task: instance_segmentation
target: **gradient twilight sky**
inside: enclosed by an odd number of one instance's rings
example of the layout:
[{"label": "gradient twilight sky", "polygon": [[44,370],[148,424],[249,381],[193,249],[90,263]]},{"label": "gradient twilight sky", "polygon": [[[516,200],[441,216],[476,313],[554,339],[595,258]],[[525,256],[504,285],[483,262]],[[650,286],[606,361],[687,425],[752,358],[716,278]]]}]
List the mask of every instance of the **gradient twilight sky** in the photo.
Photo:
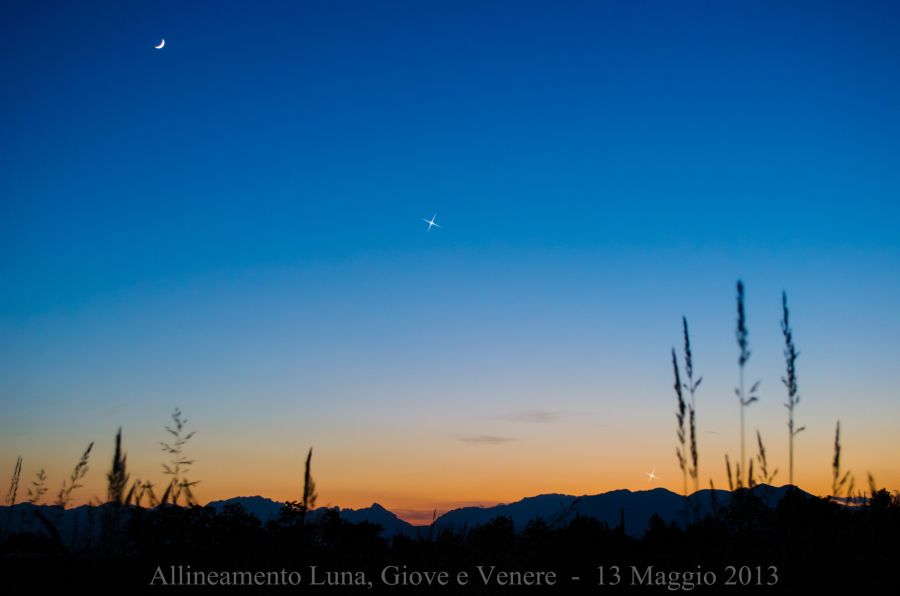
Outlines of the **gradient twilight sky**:
[{"label": "gradient twilight sky", "polygon": [[[787,481],[780,291],[788,291],[799,349],[798,482],[820,495],[828,490],[835,420],[841,419],[845,464],[863,485],[868,470],[888,488],[900,488],[900,234],[900,6],[895,2],[305,2],[47,2],[5,1],[0,9],[0,78],[0,483],[21,453],[28,478],[45,466],[54,493],[88,441],[99,441],[81,500],[102,495],[116,428],[122,424],[132,475],[161,482],[159,441],[172,408],[180,406],[198,432],[190,446],[201,501],[249,493],[297,499],[306,447],[313,444],[320,503],[359,507],[377,501],[413,519],[460,504],[508,501],[543,492],[593,493],[616,488],[647,489],[645,472],[655,468],[663,486],[679,491],[670,348],[679,345],[682,313],[692,325],[696,368],[705,378],[697,397],[702,477],[725,485],[723,456],[739,450],[734,282],[745,280],[751,349],[748,378],[762,378],[761,401],[748,410],[748,429],[761,431],[782,483]],[[436,215],[441,228],[428,232],[421,218]]]}]

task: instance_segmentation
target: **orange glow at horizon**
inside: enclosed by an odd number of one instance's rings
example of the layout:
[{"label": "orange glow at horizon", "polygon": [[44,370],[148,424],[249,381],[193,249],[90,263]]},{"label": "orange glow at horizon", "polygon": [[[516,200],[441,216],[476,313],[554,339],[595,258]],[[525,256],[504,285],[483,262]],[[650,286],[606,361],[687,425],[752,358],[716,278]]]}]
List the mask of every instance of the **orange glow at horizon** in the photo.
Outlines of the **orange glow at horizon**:
[{"label": "orange glow at horizon", "polygon": [[[606,427],[599,437],[592,419],[587,417],[569,423],[565,433],[549,424],[527,438],[495,443],[488,441],[468,443],[451,436],[428,439],[423,432],[394,433],[390,441],[375,436],[367,449],[352,450],[337,437],[322,441],[314,450],[313,473],[319,495],[317,505],[359,509],[377,502],[413,524],[428,524],[436,508],[438,515],[462,506],[491,506],[545,493],[594,494],[623,488],[635,491],[663,487],[680,494],[683,480],[673,454],[673,434],[632,429],[630,434]],[[290,449],[271,449],[272,445],[243,441],[233,434],[231,443],[198,443],[192,455],[197,461],[187,476],[200,482],[195,491],[200,503],[240,496],[260,495],[278,501],[300,499],[304,449],[297,443]],[[865,433],[848,425],[842,436],[844,451],[842,469],[853,472],[857,487],[867,491],[866,473],[871,472],[879,485],[894,491],[900,484],[895,462],[877,434]],[[830,493],[832,434],[822,427],[799,441],[796,484],[808,492],[823,496]],[[81,504],[105,497],[105,473],[112,455],[111,440],[95,446],[84,486],[76,492],[74,504]],[[700,454],[719,451],[721,455],[701,464],[701,490],[709,487],[710,478],[717,489],[727,488],[723,452],[734,449],[732,436],[703,435]],[[135,437],[130,451],[126,433],[126,447],[131,478],[151,479],[158,488],[167,482],[158,469],[165,456],[137,448],[149,444],[142,436]],[[51,502],[77,457],[65,462],[55,461],[45,466],[49,478],[47,500]],[[780,468],[772,484],[787,485],[785,446],[772,441],[766,445],[771,468]],[[37,469],[38,456],[50,456],[48,452],[25,455],[19,500],[23,500],[25,491]],[[660,480],[648,482],[645,473],[655,467]],[[629,443],[627,436],[639,447],[625,451],[616,446]],[[11,471],[14,459],[5,457],[2,464]]]}]

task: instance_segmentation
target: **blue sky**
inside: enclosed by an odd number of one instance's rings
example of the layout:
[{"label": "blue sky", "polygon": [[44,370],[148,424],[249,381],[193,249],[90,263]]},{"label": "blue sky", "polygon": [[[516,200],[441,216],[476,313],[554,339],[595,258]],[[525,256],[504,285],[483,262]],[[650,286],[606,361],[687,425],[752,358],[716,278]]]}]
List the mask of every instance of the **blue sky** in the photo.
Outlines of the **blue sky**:
[{"label": "blue sky", "polygon": [[[436,450],[464,433],[518,436],[522,430],[491,427],[509,411],[563,411],[553,435],[582,432],[567,417],[598,416],[615,396],[654,414],[653,434],[673,434],[667,351],[678,339],[680,315],[691,317],[722,420],[729,420],[736,348],[733,343],[734,280],[743,276],[748,286],[751,341],[770,395],[772,434],[781,432],[779,293],[786,288],[794,302],[802,383],[818,392],[821,442],[847,408],[846,393],[862,391],[873,405],[856,427],[896,414],[900,166],[900,9],[895,3],[781,2],[451,2],[90,3],[11,2],[2,8],[0,191],[0,395],[3,456],[39,450],[40,438],[71,426],[73,445],[122,424],[149,438],[176,402],[217,434],[249,422],[246,442],[257,444],[289,414],[298,416],[293,431],[336,452],[357,439],[329,442],[328,425],[344,416],[382,420],[399,433],[426,428]],[[421,218],[435,215],[442,228],[427,233]],[[658,457],[674,467],[668,435]],[[900,483],[900,470],[887,467],[880,473]]]}]

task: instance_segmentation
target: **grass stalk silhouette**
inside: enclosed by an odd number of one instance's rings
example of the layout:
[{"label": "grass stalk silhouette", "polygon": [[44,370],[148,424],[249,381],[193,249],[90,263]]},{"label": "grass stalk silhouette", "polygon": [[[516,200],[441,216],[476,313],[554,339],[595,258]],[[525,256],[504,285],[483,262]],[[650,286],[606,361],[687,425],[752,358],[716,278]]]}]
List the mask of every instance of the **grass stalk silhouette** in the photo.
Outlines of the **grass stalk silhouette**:
[{"label": "grass stalk silhouette", "polygon": [[11,522],[12,514],[12,506],[16,503],[22,468],[22,457],[18,455],[5,500],[8,508],[6,519],[2,533],[0,533],[0,537],[5,537]]},{"label": "grass stalk silhouette", "polygon": [[874,497],[878,491],[876,482],[874,477],[870,471],[867,474],[868,486],[869,484],[870,497]]},{"label": "grass stalk silhouette", "polygon": [[125,505],[132,504],[138,507],[143,507],[144,499],[146,498],[149,506],[154,507],[160,503],[156,496],[154,490],[155,485],[148,481],[143,481],[136,479],[129,490],[125,498]]},{"label": "grass stalk silhouette", "polygon": [[693,359],[689,332],[686,317],[682,316],[683,329],[685,372],[687,377],[687,381],[684,385],[690,394],[689,415],[690,446],[691,462],[689,474],[694,483],[694,491],[699,490],[699,480],[698,451],[696,425],[696,409],[695,394],[702,381],[702,376],[695,381],[694,376]]},{"label": "grass stalk silhouette", "polygon": [[312,511],[315,507],[318,496],[316,490],[316,484],[313,478],[311,469],[313,450],[310,446],[305,462],[305,466],[302,489],[301,499],[297,501],[288,501],[284,503],[279,515],[282,524],[287,527],[302,527],[306,522],[307,514]]},{"label": "grass stalk silhouette", "polygon": [[841,465],[841,457],[842,449],[840,439],[840,421],[837,421],[836,426],[834,445],[834,453],[832,465],[832,498],[839,498],[843,492],[848,498],[852,494],[854,487],[854,482],[850,471],[842,472]]},{"label": "grass stalk silhouette", "polygon": [[736,488],[732,472],[732,468],[728,454],[725,454],[726,474],[729,490],[733,492]]},{"label": "grass stalk silhouette", "polygon": [[21,474],[22,466],[22,457],[18,455],[11,478],[10,483],[5,500],[7,505],[10,507],[16,503]]},{"label": "grass stalk silhouette", "polygon": [[761,476],[761,480],[763,483],[771,485],[779,469],[775,468],[770,474],[766,451],[760,432],[757,430],[757,436],[758,450],[757,459]]},{"label": "grass stalk silhouette", "polygon": [[789,447],[789,484],[794,485],[794,440],[797,434],[804,430],[805,425],[795,429],[794,413],[796,405],[801,401],[798,392],[796,372],[796,360],[799,354],[793,341],[793,333],[790,326],[788,305],[786,292],[782,292],[782,304],[783,318],[781,322],[781,327],[785,342],[784,356],[786,365],[786,373],[782,380],[787,389],[788,401],[784,404],[788,411]]},{"label": "grass stalk silhouette", "polygon": [[69,477],[68,481],[64,480],[62,487],[57,495],[57,499],[55,504],[65,509],[71,500],[72,493],[77,489],[83,487],[80,483],[88,472],[89,466],[89,459],[94,443],[90,442]]},{"label": "grass stalk silhouette", "polygon": [[[685,507],[685,524],[689,523],[687,496],[688,478],[692,479],[695,493],[699,488],[698,449],[697,445],[695,393],[703,378],[694,379],[693,357],[687,320],[683,315],[682,322],[685,374],[687,381],[682,381],[675,349],[671,351],[674,376],[674,387],[677,399],[676,410],[678,446],[676,448],[676,453],[683,480],[683,489],[682,493],[686,500]],[[686,403],[684,396],[684,389],[690,393],[690,403]]]},{"label": "grass stalk silhouette", "polygon": [[685,500],[685,524],[688,525],[687,482],[689,464],[687,459],[686,446],[687,437],[686,432],[685,419],[687,407],[683,395],[682,389],[683,385],[681,380],[678,362],[674,347],[671,352],[673,370],[674,374],[674,387],[677,399],[676,405],[677,405],[676,413],[678,446],[676,446],[676,453],[680,469],[682,473],[683,487],[682,494]]},{"label": "grass stalk silhouette", "polygon": [[[754,459],[750,459],[746,468],[742,468],[739,462],[734,464],[733,470],[728,454],[725,454],[726,472],[729,488],[732,492],[746,488],[753,488],[756,484],[756,476],[754,468]],[[746,473],[746,481],[743,474]]]},{"label": "grass stalk silhouette", "polygon": [[751,355],[749,347],[745,311],[745,295],[743,281],[737,280],[737,318],[736,337],[739,349],[739,387],[734,390],[739,400],[740,410],[740,456],[739,467],[745,467],[746,462],[745,453],[745,411],[747,407],[758,400],[756,393],[761,381],[756,381],[752,386],[749,391],[745,393],[745,366]]},{"label": "grass stalk silhouette", "polygon": [[[47,476],[45,471],[42,467],[35,475],[35,479],[31,481],[31,485],[27,490],[27,503],[34,506],[38,505],[48,490],[46,484]],[[31,529],[34,520],[34,516],[30,516],[28,519],[28,528]]]},{"label": "grass stalk silhouette", "polygon": [[115,446],[113,459],[110,471],[107,474],[107,481],[108,489],[107,502],[112,506],[104,512],[102,520],[102,528],[105,544],[109,546],[118,534],[120,516],[122,508],[132,496],[131,492],[125,494],[129,478],[127,471],[126,456],[122,447],[122,430],[120,426],[115,437]]},{"label": "grass stalk silhouette", "polygon": [[317,500],[316,486],[311,473],[311,462],[314,448],[310,447],[306,460],[305,466],[303,492],[301,515],[301,523],[305,522],[306,514],[314,508]]},{"label": "grass stalk silhouette", "polygon": [[31,483],[31,487],[29,487],[27,492],[29,504],[35,505],[39,504],[41,500],[47,491],[46,482],[47,478],[45,470],[42,468],[35,474],[35,478]]},{"label": "grass stalk silhouette", "polygon": [[111,471],[107,474],[108,486],[108,501],[117,505],[122,505],[126,503],[126,495],[125,491],[129,478],[127,471],[126,460],[126,456],[122,449],[122,431],[120,427],[115,437],[115,448]]},{"label": "grass stalk silhouette", "polygon": [[184,451],[187,444],[194,435],[195,431],[187,432],[186,427],[188,420],[184,418],[180,409],[176,407],[172,414],[173,426],[165,426],[165,430],[172,436],[171,442],[160,442],[163,451],[171,456],[170,462],[162,464],[164,474],[169,475],[171,479],[160,500],[161,504],[170,503],[176,506],[183,496],[186,505],[193,505],[196,501],[191,489],[200,481],[189,481],[186,475],[194,461],[185,456]]},{"label": "grass stalk silhouette", "polygon": [[691,349],[691,336],[688,330],[687,317],[682,316],[681,320],[682,334],[684,338],[684,371],[688,381],[683,385],[691,395],[691,400],[688,411],[690,419],[688,425],[690,432],[691,454],[691,466],[688,474],[694,482],[694,492],[700,491],[700,477],[699,450],[697,446],[697,406],[696,397],[697,389],[703,381],[702,376],[694,380],[694,355]]},{"label": "grass stalk silhouette", "polygon": [[713,517],[716,517],[718,513],[718,499],[717,499],[715,486],[712,478],[709,479],[710,495],[711,509]]},{"label": "grass stalk silhouette", "polygon": [[142,503],[144,496],[146,496],[150,507],[154,507],[158,505],[159,501],[154,492],[154,486],[150,481],[146,481],[141,485],[138,500],[139,507]]}]

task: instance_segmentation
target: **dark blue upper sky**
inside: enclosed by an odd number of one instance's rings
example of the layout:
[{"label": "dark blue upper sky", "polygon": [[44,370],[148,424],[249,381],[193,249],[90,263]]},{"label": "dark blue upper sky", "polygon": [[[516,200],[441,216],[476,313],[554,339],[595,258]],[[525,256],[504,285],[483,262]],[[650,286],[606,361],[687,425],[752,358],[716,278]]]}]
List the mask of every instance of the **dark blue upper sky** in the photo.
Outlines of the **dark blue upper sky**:
[{"label": "dark blue upper sky", "polygon": [[[2,307],[17,310],[149,276],[190,274],[199,271],[417,247],[418,218],[437,211],[454,246],[473,250],[676,245],[785,247],[845,245],[894,249],[900,170],[900,76],[900,7],[890,1],[859,7],[837,2],[475,2],[138,2],[76,3],[16,2],[4,4],[2,71],[2,272],[13,287],[2,293]],[[151,48],[162,36],[168,40],[163,52]]]},{"label": "dark blue upper sky", "polygon": [[[679,316],[686,312],[730,349],[734,279],[745,276],[752,300],[764,298],[774,366],[780,356],[776,323],[781,288],[791,290],[807,312],[808,335],[828,323],[847,338],[847,354],[878,345],[858,362],[863,368],[897,353],[892,343],[900,267],[900,4],[893,2],[536,2],[530,1],[376,2],[48,2],[4,1],[0,18],[4,49],[0,56],[0,351],[5,362],[4,400],[64,393],[108,395],[151,384],[161,370],[188,375],[159,390],[188,402],[223,373],[223,362],[240,362],[250,387],[261,377],[277,387],[291,349],[345,372],[380,352],[379,374],[401,379],[409,366],[457,379],[445,363],[493,358],[499,388],[504,372],[543,361],[542,379],[578,375],[544,353],[519,353],[529,341],[553,336],[575,354],[614,338],[635,370],[646,357],[667,388],[666,350],[677,338]],[[436,318],[450,344],[420,349],[419,317]],[[285,328],[312,342],[346,336],[346,346],[290,347]],[[426,233],[422,219],[436,213],[442,228]],[[465,351],[488,345],[496,350],[474,356]],[[321,378],[316,389],[342,393]],[[241,354],[219,352],[240,344]]]}]

